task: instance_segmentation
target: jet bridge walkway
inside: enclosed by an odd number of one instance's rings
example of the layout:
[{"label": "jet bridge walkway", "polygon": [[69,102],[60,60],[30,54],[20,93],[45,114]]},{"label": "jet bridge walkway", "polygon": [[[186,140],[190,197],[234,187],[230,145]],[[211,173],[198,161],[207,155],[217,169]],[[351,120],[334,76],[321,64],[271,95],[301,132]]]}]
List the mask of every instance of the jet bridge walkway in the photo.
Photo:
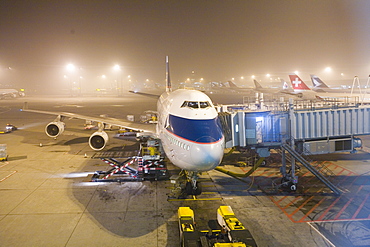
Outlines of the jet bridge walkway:
[{"label": "jet bridge walkway", "polygon": [[[289,103],[282,102],[277,103],[253,105],[235,106],[231,105],[219,107],[219,117],[225,136],[225,148],[238,147],[255,150],[260,157],[269,157],[271,149],[280,150],[284,150],[290,154],[293,158],[293,163],[297,160],[318,178],[336,194],[342,193],[337,187],[326,178],[323,171],[327,168],[312,166],[302,155],[326,154],[340,152],[356,152],[356,148],[362,147],[361,139],[357,136],[370,135],[370,105],[346,104],[339,102],[327,103],[309,103],[288,101]],[[294,185],[298,182],[293,171],[288,180]],[[286,143],[294,143],[293,148]]]}]

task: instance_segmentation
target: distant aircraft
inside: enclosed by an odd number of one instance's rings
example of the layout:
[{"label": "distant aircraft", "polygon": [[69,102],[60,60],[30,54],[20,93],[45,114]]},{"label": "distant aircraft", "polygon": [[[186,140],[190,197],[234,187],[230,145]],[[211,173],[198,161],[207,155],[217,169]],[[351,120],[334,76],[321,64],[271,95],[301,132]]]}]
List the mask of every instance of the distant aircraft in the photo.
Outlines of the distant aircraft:
[{"label": "distant aircraft", "polygon": [[21,97],[25,96],[24,92],[19,92],[18,90],[14,89],[0,89],[0,99],[3,99],[7,97],[12,98]]},{"label": "distant aircraft", "polygon": [[268,88],[264,87],[256,80],[254,80],[255,89],[257,92],[266,93],[290,93],[295,91],[291,90],[293,89],[286,86],[288,85],[286,83],[282,78],[281,81],[283,85],[282,89],[276,88]]},{"label": "distant aircraft", "polygon": [[294,74],[289,74],[290,82],[291,80],[292,87],[294,91],[298,91],[311,90],[301,79],[298,75]]},{"label": "distant aircraft", "polygon": [[201,188],[197,181],[199,172],[211,170],[218,166],[223,158],[224,148],[224,137],[217,113],[210,98],[202,92],[196,90],[178,89],[172,92],[169,70],[169,64],[168,57],[166,57],[166,91],[159,98],[157,104],[158,123],[155,132],[146,125],[141,124],[129,123],[125,121],[108,118],[95,118],[71,113],[53,112],[25,109],[23,111],[48,114],[57,115],[56,119],[48,124],[45,129],[46,134],[50,137],[55,138],[61,134],[64,130],[64,125],[63,118],[68,117],[88,120],[98,122],[99,130],[91,135],[89,139],[89,144],[92,149],[98,151],[104,149],[108,140],[108,136],[104,129],[105,124],[145,132],[141,135],[148,135],[160,139],[162,143],[165,154],[174,165],[186,171],[188,181],[186,185],[186,193],[196,195],[201,193]]},{"label": "distant aircraft", "polygon": [[254,80],[255,88],[256,91],[261,93],[268,94],[272,94],[291,97],[292,98],[296,100],[320,100],[320,99],[315,93],[311,92],[295,92],[293,89],[284,79],[280,79],[280,80],[282,84],[282,89],[276,88],[264,88],[258,81]]},{"label": "distant aircraft", "polygon": [[321,99],[316,93],[312,92],[298,92],[294,91],[292,87],[290,87],[286,81],[282,79],[280,79],[280,80],[283,85],[281,89],[279,88],[266,88],[261,85],[257,80],[254,80],[254,84],[256,86],[253,88],[241,88],[237,86],[234,82],[230,81],[224,84],[229,85],[230,89],[236,92],[240,92],[252,94],[263,94],[264,99],[265,98],[269,98],[274,97],[275,100],[277,96],[278,97],[292,98],[295,100],[313,100],[311,101],[321,100]]},{"label": "distant aircraft", "polygon": [[[360,102],[369,102],[370,100],[370,99],[365,97],[367,95],[360,93],[353,93],[349,90],[335,89],[331,89],[321,80],[317,78],[319,77],[315,77],[313,82],[314,84],[319,86],[320,89],[317,88],[315,92],[318,96],[326,100],[327,101],[331,101],[335,98],[340,99],[347,101],[352,98],[358,98],[359,103]],[[314,92],[307,85],[298,75],[294,74],[289,74],[290,80],[294,91],[299,92]]]},{"label": "distant aircraft", "polygon": [[313,86],[312,90],[319,92],[336,93],[362,93],[360,88],[351,88],[347,89],[343,88],[332,88],[330,87],[325,83],[319,77],[315,75],[310,75]]}]

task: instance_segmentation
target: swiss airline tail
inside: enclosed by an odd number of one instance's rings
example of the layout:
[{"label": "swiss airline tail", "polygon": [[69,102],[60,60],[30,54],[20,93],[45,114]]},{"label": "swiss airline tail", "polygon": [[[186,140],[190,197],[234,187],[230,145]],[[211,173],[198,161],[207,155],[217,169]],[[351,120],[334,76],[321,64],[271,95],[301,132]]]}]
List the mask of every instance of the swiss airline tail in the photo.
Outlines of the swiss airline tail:
[{"label": "swiss airline tail", "polygon": [[291,80],[292,88],[295,90],[310,90],[310,89],[303,81],[298,75],[294,74],[289,74],[290,82]]}]

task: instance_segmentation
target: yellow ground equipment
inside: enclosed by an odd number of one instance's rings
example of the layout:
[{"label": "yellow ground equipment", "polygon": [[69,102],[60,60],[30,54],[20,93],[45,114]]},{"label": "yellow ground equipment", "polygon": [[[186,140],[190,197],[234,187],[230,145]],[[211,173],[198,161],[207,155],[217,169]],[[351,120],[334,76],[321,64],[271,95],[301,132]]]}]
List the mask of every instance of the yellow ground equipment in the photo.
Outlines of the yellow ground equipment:
[{"label": "yellow ground equipment", "polygon": [[181,246],[183,247],[194,246],[198,246],[198,242],[200,237],[199,233],[195,228],[194,213],[192,209],[189,208],[191,207],[179,207],[178,210],[178,215],[180,234]]},{"label": "yellow ground equipment", "polygon": [[7,145],[5,144],[0,144],[0,161],[6,161],[7,159],[7,153],[6,148],[7,150]]},{"label": "yellow ground equipment", "polygon": [[243,242],[248,244],[248,246],[255,246],[255,242],[251,234],[237,218],[234,213],[231,207],[229,206],[220,206],[217,211],[217,220],[219,224],[221,227],[226,229],[228,233],[228,236],[230,241],[236,241]]},{"label": "yellow ground equipment", "polygon": [[192,246],[201,247],[244,247],[257,246],[250,233],[235,216],[230,206],[221,206],[217,211],[217,221],[220,225],[216,226],[210,222],[216,222],[215,220],[211,220],[208,222],[208,226],[213,225],[212,229],[204,230],[198,230],[195,222],[194,211],[189,207],[178,207],[178,215],[181,245],[183,247],[188,247]]}]

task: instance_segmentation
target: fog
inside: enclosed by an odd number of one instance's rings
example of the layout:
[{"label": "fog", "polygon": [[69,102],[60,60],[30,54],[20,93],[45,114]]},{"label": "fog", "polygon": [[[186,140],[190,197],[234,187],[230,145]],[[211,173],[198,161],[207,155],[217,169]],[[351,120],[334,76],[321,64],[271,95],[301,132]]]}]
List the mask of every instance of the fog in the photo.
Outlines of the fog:
[{"label": "fog", "polygon": [[[251,0],[229,1],[194,1],[143,1],[0,1],[0,88],[23,88],[29,93],[59,93],[77,90],[84,92],[96,92],[98,88],[110,91],[153,87],[157,84],[163,84],[165,77],[165,56],[169,55],[171,64],[171,77],[175,84],[191,78],[196,81],[218,81],[224,82],[233,78],[237,85],[252,86],[252,75],[267,86],[277,86],[277,78],[288,79],[288,73],[298,71],[303,80],[309,80],[309,74],[316,74],[331,85],[352,83],[353,78],[356,74],[365,83],[370,70],[370,51],[367,46],[370,42],[370,35],[368,29],[370,22],[367,12],[370,8],[370,1],[335,0],[317,1],[257,1]],[[74,64],[74,70],[67,70],[67,64]],[[119,70],[112,69],[119,64]],[[331,68],[331,72],[326,71],[327,66]],[[265,74],[271,75],[268,79]]]}]

